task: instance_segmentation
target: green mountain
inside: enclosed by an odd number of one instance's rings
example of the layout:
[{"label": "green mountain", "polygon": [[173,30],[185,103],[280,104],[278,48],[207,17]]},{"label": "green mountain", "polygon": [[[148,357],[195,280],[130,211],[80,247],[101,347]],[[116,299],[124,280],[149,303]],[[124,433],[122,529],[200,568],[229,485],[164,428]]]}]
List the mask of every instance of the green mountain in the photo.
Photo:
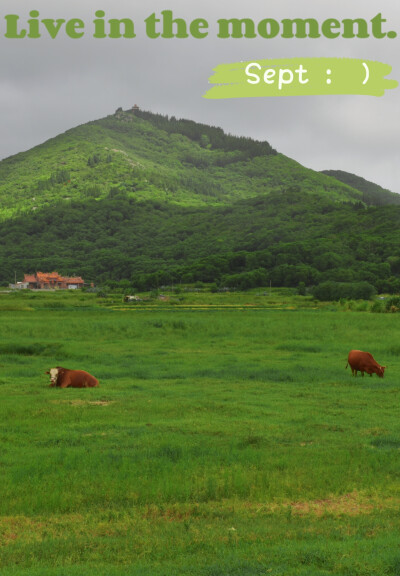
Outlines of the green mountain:
[{"label": "green mountain", "polygon": [[227,135],[220,129],[185,120],[178,120],[142,111],[126,112],[118,110],[114,115],[77,127],[26,152],[11,157],[0,162],[0,217],[5,219],[15,215],[73,200],[98,199],[105,198],[113,187],[138,200],[159,200],[187,206],[228,205],[237,200],[287,189],[293,185],[313,194],[326,194],[337,200],[361,200],[360,192],[332,178],[305,168],[296,162],[278,153],[267,143]]},{"label": "green mountain", "polygon": [[138,289],[172,283],[204,281],[243,288],[270,284],[296,287],[301,281],[310,286],[329,281],[353,283],[367,282],[379,290],[400,291],[400,206],[366,206],[362,192],[328,175],[315,172],[276,152],[268,143],[227,135],[219,128],[136,110],[125,112],[119,109],[114,115],[77,127],[33,149],[0,162],[0,282],[5,283],[28,272],[56,270],[63,274],[78,274],[95,283],[126,281]]},{"label": "green mountain", "polygon": [[344,171],[336,170],[323,170],[321,173],[332,177],[348,185],[362,193],[362,200],[368,205],[373,205],[380,206],[392,204],[400,205],[400,194],[395,193],[383,188],[380,186],[356,175]]}]

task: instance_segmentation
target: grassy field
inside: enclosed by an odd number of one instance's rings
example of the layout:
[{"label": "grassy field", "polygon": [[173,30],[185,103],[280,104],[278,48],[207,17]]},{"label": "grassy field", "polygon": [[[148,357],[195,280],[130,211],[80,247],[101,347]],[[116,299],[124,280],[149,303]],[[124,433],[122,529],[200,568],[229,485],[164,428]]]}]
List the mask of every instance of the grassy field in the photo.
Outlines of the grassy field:
[{"label": "grassy field", "polygon": [[[154,306],[122,306],[120,297],[108,299],[104,307],[96,296],[69,294],[0,294],[0,576],[251,576],[400,575],[400,479],[400,326],[397,315],[338,310],[334,305],[314,310],[310,300],[303,301],[310,308],[300,309],[298,299],[276,298],[268,309],[248,296],[236,296],[232,308],[211,309],[213,296],[199,297],[201,306],[165,303]],[[57,365],[88,370],[101,380],[99,389],[51,389],[45,371]],[[345,366],[350,348],[368,350],[387,368],[384,379],[353,377]],[[215,295],[218,306],[223,296]]]}]

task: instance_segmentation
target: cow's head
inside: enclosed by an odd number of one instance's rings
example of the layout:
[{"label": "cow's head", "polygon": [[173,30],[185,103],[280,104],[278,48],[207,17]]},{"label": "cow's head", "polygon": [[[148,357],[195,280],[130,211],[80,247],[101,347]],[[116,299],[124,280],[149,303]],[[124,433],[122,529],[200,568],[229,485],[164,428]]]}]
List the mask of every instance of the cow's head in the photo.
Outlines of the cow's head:
[{"label": "cow's head", "polygon": [[57,382],[59,370],[58,368],[52,368],[45,374],[49,374],[50,376],[50,386],[53,387],[57,385]]},{"label": "cow's head", "polygon": [[380,366],[378,363],[374,369],[375,374],[376,373],[379,378],[383,378],[384,377],[384,373],[386,366]]}]

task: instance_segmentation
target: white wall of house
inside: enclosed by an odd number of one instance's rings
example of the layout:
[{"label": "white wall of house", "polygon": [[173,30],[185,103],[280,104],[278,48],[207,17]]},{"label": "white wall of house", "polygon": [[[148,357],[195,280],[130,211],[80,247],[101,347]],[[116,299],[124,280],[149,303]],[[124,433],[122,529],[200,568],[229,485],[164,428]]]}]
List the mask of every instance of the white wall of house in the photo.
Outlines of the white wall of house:
[{"label": "white wall of house", "polygon": [[28,289],[29,285],[29,283],[27,282],[17,282],[17,284],[9,284],[9,287],[12,289]]}]

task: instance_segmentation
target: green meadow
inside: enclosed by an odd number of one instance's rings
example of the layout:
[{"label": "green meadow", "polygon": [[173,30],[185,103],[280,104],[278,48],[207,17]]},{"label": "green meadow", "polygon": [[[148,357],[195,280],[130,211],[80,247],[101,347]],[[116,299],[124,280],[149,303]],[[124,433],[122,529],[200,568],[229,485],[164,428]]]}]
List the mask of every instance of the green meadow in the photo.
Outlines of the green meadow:
[{"label": "green meadow", "polygon": [[[270,307],[261,296],[236,295],[230,308],[219,294],[183,300],[125,306],[120,295],[104,301],[92,294],[3,294],[0,298],[0,576],[367,576],[400,574],[400,326],[397,314],[376,314],[329,304],[315,308],[310,300],[272,298]],[[98,389],[51,389],[45,371],[57,365],[87,370],[100,379]],[[370,351],[379,363],[387,366],[384,379],[369,376],[354,378],[346,367],[348,350],[355,348]]]}]

